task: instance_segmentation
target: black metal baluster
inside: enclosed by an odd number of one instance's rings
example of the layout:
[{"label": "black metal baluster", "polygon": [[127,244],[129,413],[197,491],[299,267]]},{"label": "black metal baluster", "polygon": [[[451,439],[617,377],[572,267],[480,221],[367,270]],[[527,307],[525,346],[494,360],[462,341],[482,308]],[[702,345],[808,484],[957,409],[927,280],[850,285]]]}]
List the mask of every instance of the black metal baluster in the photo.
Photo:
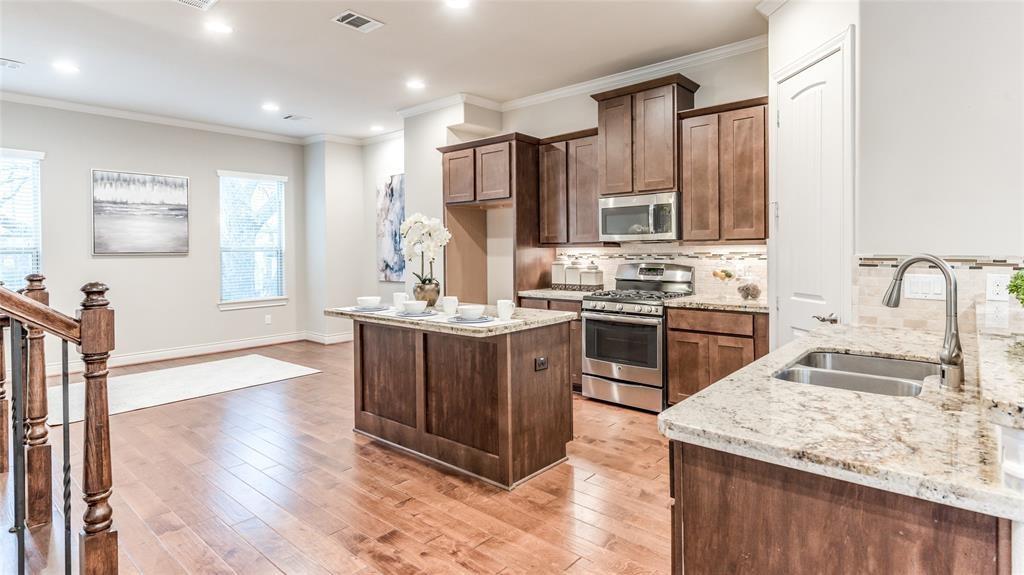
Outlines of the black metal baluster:
[{"label": "black metal baluster", "polygon": [[25,575],[25,472],[24,442],[25,428],[24,422],[25,382],[25,353],[26,347],[24,327],[21,322],[12,318],[10,334],[11,340],[12,393],[13,420],[12,425],[13,439],[14,507],[14,525],[10,531],[16,533],[18,549],[18,575]]},{"label": "black metal baluster", "polygon": [[71,524],[71,473],[70,454],[69,377],[68,342],[62,339],[62,397],[63,451],[63,503],[64,525],[65,534],[64,539],[65,571],[66,575],[71,575],[72,571]]}]

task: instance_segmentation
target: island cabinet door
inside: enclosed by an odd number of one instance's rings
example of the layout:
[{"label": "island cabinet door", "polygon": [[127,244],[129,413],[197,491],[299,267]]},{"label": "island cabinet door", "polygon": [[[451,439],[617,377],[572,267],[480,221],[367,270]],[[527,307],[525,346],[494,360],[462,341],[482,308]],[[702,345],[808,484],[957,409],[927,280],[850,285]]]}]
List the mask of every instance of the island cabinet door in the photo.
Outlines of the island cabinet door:
[{"label": "island cabinet door", "polygon": [[355,369],[355,428],[411,449],[418,449],[417,412],[417,364],[418,340],[416,331],[385,326],[357,322],[354,327]]},{"label": "island cabinet door", "polygon": [[475,162],[473,149],[443,153],[443,194],[446,203],[472,202],[475,198]]},{"label": "island cabinet door", "polygon": [[476,148],[476,198],[479,201],[511,198],[511,158],[509,141]]},{"label": "island cabinet door", "polygon": [[668,358],[668,404],[676,403],[710,385],[712,381],[709,366],[709,349],[712,336],[697,333],[669,330],[667,338]]}]

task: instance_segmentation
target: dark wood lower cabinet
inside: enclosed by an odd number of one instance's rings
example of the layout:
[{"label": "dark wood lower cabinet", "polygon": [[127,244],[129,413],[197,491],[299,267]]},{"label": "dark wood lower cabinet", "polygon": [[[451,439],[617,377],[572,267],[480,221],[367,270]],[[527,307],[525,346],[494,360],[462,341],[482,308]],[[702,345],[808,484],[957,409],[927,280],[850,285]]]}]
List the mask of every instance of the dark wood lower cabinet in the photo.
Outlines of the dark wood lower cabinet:
[{"label": "dark wood lower cabinet", "polygon": [[688,444],[672,441],[670,459],[673,534],[672,573],[689,575],[722,574],[793,575],[936,574],[1010,575],[1009,521],[985,515]]},{"label": "dark wood lower cabinet", "polygon": [[768,351],[768,315],[761,313],[728,312],[685,309],[670,309],[668,313],[666,342],[667,352],[667,402],[674,405],[765,355]]},{"label": "dark wood lower cabinet", "polygon": [[[572,401],[569,381],[570,363],[570,325],[565,323],[486,338],[475,338],[369,323],[355,323],[355,430],[449,465],[508,488],[566,458],[566,443],[572,438]],[[546,367],[537,368],[536,359],[546,358]]]}]

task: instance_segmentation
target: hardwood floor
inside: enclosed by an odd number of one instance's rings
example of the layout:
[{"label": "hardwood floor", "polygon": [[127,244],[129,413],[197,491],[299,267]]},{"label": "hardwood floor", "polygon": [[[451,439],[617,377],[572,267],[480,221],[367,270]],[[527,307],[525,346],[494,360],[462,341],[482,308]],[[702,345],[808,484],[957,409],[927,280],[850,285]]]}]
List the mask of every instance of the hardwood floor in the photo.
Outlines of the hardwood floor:
[{"label": "hardwood floor", "polygon": [[[574,441],[569,444],[569,460],[509,493],[404,454],[353,433],[352,346],[299,342],[249,350],[114,369],[113,376],[255,353],[320,369],[324,373],[111,416],[114,483],[112,502],[120,544],[120,568],[122,573],[288,573],[311,574],[340,573],[668,573],[671,549],[667,441],[657,432],[655,416],[574,397]],[[63,520],[54,508],[54,524],[29,533],[30,573],[58,573],[62,570]],[[11,474],[2,474],[0,484],[4,496],[0,510],[0,572],[14,572],[15,540],[5,529],[12,523]],[[73,476],[73,534],[76,541],[83,508],[80,496],[81,423],[71,425]],[[55,474],[60,474],[60,427],[50,428]],[[54,489],[61,490],[61,479],[55,476]]]}]

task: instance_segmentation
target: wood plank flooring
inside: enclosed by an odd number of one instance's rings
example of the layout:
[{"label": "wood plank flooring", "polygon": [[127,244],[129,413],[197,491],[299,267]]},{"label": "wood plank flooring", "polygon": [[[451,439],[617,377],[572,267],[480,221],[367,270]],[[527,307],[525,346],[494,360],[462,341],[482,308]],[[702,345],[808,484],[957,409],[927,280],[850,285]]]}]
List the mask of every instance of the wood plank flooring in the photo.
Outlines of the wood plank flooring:
[{"label": "wood plank flooring", "polygon": [[[574,397],[574,441],[569,444],[569,460],[510,493],[500,490],[353,434],[352,345],[347,343],[330,346],[299,342],[249,350],[114,369],[114,376],[255,353],[320,369],[321,374],[111,416],[114,481],[112,504],[120,540],[120,572],[155,574],[200,573],[390,574],[445,573],[668,573],[670,553],[670,525],[667,442],[657,432],[655,416]],[[59,493],[55,493],[54,525],[29,532],[30,573],[58,573],[62,571],[63,519],[58,513]],[[5,530],[12,523],[11,474],[0,475],[0,573],[14,572],[15,538]],[[83,506],[80,496],[81,423],[71,425],[73,477],[73,532],[76,546]],[[60,428],[49,429],[55,457],[60,458]],[[54,461],[54,473],[60,474],[61,462]],[[53,489],[62,489],[58,474]]]}]

